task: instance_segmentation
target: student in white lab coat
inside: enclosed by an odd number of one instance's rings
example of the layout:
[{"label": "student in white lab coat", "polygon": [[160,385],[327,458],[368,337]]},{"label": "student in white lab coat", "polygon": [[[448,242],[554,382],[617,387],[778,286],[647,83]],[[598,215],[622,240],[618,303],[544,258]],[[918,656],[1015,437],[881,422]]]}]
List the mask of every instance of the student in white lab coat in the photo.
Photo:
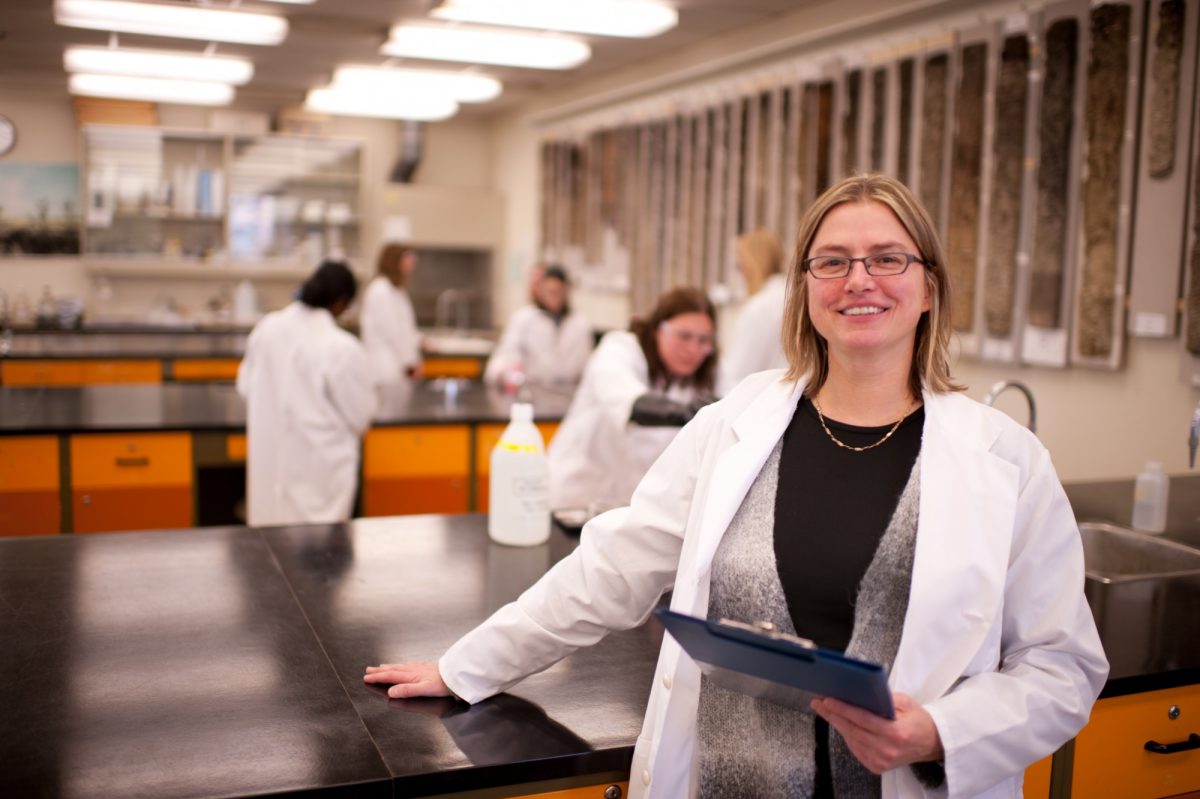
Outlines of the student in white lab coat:
[{"label": "student in white lab coat", "polygon": [[632,797],[745,796],[1020,797],[1024,768],[1054,751],[1085,725],[1108,668],[1083,590],[1083,549],[1070,506],[1041,442],[1007,416],[962,396],[949,373],[950,295],[942,249],[928,215],[906,188],[888,176],[862,175],[843,180],[820,197],[800,222],[798,269],[790,276],[784,334],[789,370],[755,374],[694,418],[640,483],[630,506],[601,515],[585,526],[579,548],[519,598],[459,640],[438,662],[369,666],[366,681],[392,683],[391,697],[454,694],[471,703],[492,695],[614,630],[638,625],[668,588],[673,610],[702,617],[773,621],[781,629],[886,665],[897,715],[893,721],[824,697],[799,710],[774,705],[712,685],[669,635],[664,641],[631,776]]},{"label": "student in white lab coat", "polygon": [[635,321],[630,330],[607,332],[589,361],[571,404],[547,452],[550,475],[551,508],[608,508],[627,504],[638,481],[697,409],[711,400],[716,361],[714,346],[715,312],[710,300],[698,289],[680,287],[662,296],[648,318]]},{"label": "student in white lab coat", "polygon": [[570,383],[579,380],[592,350],[592,331],[587,319],[571,310],[569,302],[569,282],[565,269],[555,264],[536,271],[531,287],[532,303],[517,310],[509,320],[487,364],[484,375],[485,381],[494,384],[503,383],[516,373],[526,382],[539,384]]},{"label": "student in white lab coat", "polygon": [[422,366],[420,339],[412,303],[406,288],[416,266],[416,255],[410,247],[397,244],[388,244],[381,250],[378,260],[378,274],[370,281],[364,293],[360,315],[360,331],[363,344],[366,348],[376,382],[384,386],[420,377]]},{"label": "student in white lab coat", "polygon": [[352,303],[357,282],[346,264],[326,260],[304,284],[296,301],[260,320],[249,335],[237,378],[237,391],[247,402],[247,523],[254,526],[344,521],[350,517],[357,484],[360,442],[377,404],[364,349],[354,336],[337,325],[336,318]]},{"label": "student in white lab coat", "polygon": [[722,353],[718,383],[718,393],[723,396],[747,375],[767,369],[786,367],[787,363],[784,355],[781,336],[786,295],[782,248],[775,234],[765,228],[757,228],[738,237],[735,248],[737,264],[745,282],[748,297],[739,310],[728,349]]}]

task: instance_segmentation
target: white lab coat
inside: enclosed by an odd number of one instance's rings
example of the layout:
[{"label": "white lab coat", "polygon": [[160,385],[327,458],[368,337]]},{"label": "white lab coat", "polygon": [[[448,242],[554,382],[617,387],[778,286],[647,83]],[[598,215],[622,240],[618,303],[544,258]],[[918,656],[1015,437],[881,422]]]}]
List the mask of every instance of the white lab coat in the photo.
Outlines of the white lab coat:
[{"label": "white lab coat", "polygon": [[328,310],[313,308],[297,301],[265,317],[251,330],[237,377],[237,391],[247,400],[247,521],[252,526],[343,521],[350,518],[357,481],[361,437],[368,426],[377,402],[365,353],[358,339],[339,327]]},{"label": "white lab coat", "polygon": [[[551,481],[550,500],[552,508],[586,508],[595,503],[603,509],[627,504],[638,482],[679,431],[679,427],[645,427],[629,423],[634,400],[652,390],[646,358],[635,335],[627,331],[611,331],[604,336],[586,366],[584,374],[566,414],[548,449],[547,455]],[[674,386],[661,393],[679,402],[690,402],[697,394],[694,388]]]},{"label": "white lab coat", "polygon": [[786,280],[783,274],[770,275],[759,290],[745,301],[739,311],[728,348],[721,354],[718,373],[718,394],[723,396],[748,375],[764,370],[787,367],[787,363],[782,346],[782,329],[786,298]]},{"label": "white lab coat", "polygon": [[411,300],[406,290],[396,286],[385,276],[377,275],[369,283],[363,295],[360,317],[360,332],[376,382],[385,385],[408,379],[407,370],[421,364],[420,337]]},{"label": "white lab coat", "polygon": [[[926,790],[905,767],[883,774],[883,797],[1020,797],[1024,767],[1052,752],[1082,728],[1107,675],[1107,664],[1084,593],[1082,546],[1072,511],[1042,444],[1005,415],[958,394],[926,394],[920,469],[919,518],[909,604],[889,686],[920,701],[934,718],[945,748],[946,786]],[[639,485],[630,507],[606,513],[586,525],[579,548],[524,594],[457,642],[440,660],[440,671],[452,691],[472,703],[504,689],[613,630],[632,627],[644,620],[663,591],[673,587],[671,608],[701,617],[707,614],[711,561],[725,530],[793,414],[803,386],[784,384],[774,370],[745,379],[725,400],[704,409],[680,434]],[[695,793],[695,725],[700,682],[699,669],[669,636],[663,642],[642,734],[635,747],[630,796],[674,799]]]},{"label": "white lab coat", "polygon": [[557,325],[551,315],[534,305],[528,305],[519,309],[512,315],[488,361],[484,377],[488,383],[501,383],[506,372],[516,365],[520,366],[527,381],[538,383],[573,382],[579,380],[592,351],[592,334],[588,321],[578,314],[569,313]]}]

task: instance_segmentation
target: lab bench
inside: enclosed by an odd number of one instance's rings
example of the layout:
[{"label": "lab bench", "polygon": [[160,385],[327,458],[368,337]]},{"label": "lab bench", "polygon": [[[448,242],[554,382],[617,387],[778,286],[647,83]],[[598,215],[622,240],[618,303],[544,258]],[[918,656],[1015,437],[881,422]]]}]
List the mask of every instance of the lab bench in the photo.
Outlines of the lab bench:
[{"label": "lab bench", "polygon": [[[0,536],[190,527],[237,523],[234,509],[245,493],[245,406],[232,385],[213,383],[141,385],[109,385],[68,388],[0,388]],[[421,513],[461,513],[486,510],[489,454],[507,422],[513,398],[478,382],[435,380],[389,388],[364,440],[358,515],[373,516]],[[549,442],[570,401],[570,388],[528,391],[542,435]]]}]

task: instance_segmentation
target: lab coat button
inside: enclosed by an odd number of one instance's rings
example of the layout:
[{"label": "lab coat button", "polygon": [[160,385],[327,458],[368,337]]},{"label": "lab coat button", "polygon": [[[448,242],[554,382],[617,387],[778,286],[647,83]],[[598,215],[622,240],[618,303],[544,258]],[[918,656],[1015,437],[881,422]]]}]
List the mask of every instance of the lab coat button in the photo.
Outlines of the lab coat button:
[{"label": "lab coat button", "polygon": [[672,680],[670,674],[664,674],[662,678],[662,683],[665,689],[670,690],[672,686]]},{"label": "lab coat button", "polygon": [[649,786],[651,780],[651,776],[649,770],[643,770],[642,775],[642,781],[644,786]]}]

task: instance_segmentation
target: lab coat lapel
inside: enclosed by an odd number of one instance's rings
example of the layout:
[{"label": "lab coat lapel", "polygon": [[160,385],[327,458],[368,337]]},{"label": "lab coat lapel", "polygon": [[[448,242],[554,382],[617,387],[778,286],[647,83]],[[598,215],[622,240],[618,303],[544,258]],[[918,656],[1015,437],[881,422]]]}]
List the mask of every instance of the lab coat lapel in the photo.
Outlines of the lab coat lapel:
[{"label": "lab coat lapel", "polygon": [[720,455],[713,469],[709,493],[705,503],[695,569],[697,583],[705,582],[715,552],[724,533],[756,477],[789,423],[803,388],[803,381],[791,384],[780,381],[772,384],[744,409],[731,426],[737,441]]},{"label": "lab coat lapel", "polygon": [[989,451],[1000,432],[998,425],[969,400],[958,395],[924,393],[926,414],[921,451],[919,520],[912,575],[912,587],[900,644],[890,678],[892,688],[912,695],[919,701],[930,701],[948,691],[959,677],[973,669],[972,659],[990,657],[981,647],[1003,609],[1003,590],[1019,483],[1018,469]]}]

